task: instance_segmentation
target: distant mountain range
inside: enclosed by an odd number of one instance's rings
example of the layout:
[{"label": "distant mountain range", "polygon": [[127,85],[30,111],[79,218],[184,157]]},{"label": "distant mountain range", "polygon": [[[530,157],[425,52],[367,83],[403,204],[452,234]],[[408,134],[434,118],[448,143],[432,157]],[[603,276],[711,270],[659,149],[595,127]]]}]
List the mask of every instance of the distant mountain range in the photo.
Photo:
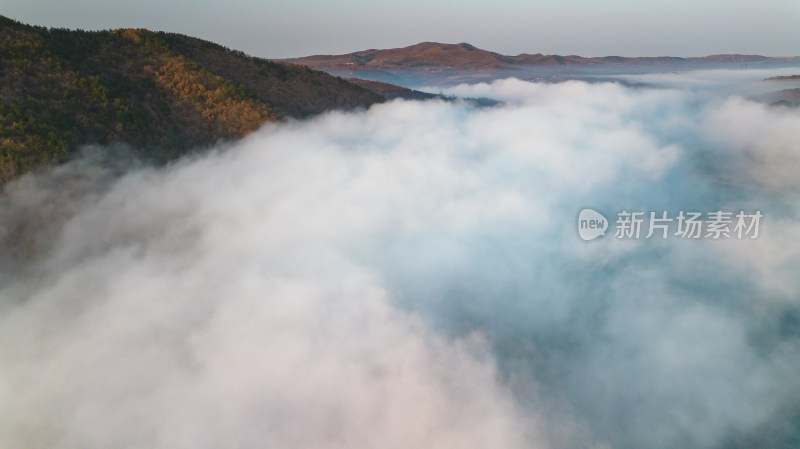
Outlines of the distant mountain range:
[{"label": "distant mountain range", "polygon": [[789,81],[800,80],[800,75],[789,75],[787,76],[778,76],[766,78],[765,81]]},{"label": "distant mountain range", "polygon": [[682,65],[689,66],[706,65],[711,66],[723,64],[759,64],[767,62],[800,62],[800,57],[775,58],[756,55],[746,55],[732,54],[685,58],[677,57],[626,57],[614,56],[592,57],[534,54],[523,53],[515,56],[504,55],[481,49],[467,43],[447,44],[432,42],[425,42],[401,48],[379,50],[373,49],[340,55],[317,55],[283,60],[323,70],[376,69],[398,69],[413,70],[424,69],[485,70],[515,68],[529,66],[610,66],[633,65],[669,66]]}]

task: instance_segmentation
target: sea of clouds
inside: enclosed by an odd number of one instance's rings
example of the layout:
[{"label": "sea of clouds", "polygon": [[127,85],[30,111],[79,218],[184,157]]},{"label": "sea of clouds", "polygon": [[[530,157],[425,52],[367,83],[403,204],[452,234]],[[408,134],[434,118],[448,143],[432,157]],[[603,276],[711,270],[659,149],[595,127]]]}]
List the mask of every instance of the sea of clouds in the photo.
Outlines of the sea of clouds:
[{"label": "sea of clouds", "polygon": [[[464,101],[395,101],[356,112],[332,112],[307,121],[271,124],[239,141],[158,169],[133,162],[122,150],[87,148],[83,159],[9,183],[0,198],[0,446],[11,448],[355,448],[723,448],[797,444],[800,439],[800,249],[800,112],[697,89],[578,82],[539,84],[511,79],[449,88],[448,95],[497,98],[499,106],[481,108]],[[759,210],[764,214],[758,239],[617,239],[610,234],[589,243],[577,238],[576,218],[588,206],[614,220],[617,211]]]}]

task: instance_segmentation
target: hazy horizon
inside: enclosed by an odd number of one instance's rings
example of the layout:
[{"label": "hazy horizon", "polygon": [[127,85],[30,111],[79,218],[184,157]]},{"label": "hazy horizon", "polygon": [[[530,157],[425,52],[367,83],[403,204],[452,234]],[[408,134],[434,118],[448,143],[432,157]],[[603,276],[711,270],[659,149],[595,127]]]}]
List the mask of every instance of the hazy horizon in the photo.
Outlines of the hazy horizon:
[{"label": "hazy horizon", "polygon": [[189,5],[174,1],[156,2],[146,1],[128,5],[108,4],[94,0],[52,3],[41,0],[3,0],[0,4],[0,13],[32,25],[91,30],[126,28],[140,28],[181,33],[208,40],[260,57],[285,58],[321,54],[339,54],[375,48],[398,48],[426,41],[449,43],[468,42],[476,47],[504,54],[535,53],[590,56],[668,56],[691,57],[719,54],[756,54],[775,57],[800,55],[800,41],[795,37],[800,15],[800,3],[780,0],[763,2],[681,1],[663,5],[618,0],[598,5],[582,0],[563,2],[540,1],[533,3],[504,0],[489,6],[473,1],[456,5],[446,1],[372,3],[355,0],[333,5],[316,0],[309,0],[287,4],[274,4],[240,0],[224,4],[205,1]]}]

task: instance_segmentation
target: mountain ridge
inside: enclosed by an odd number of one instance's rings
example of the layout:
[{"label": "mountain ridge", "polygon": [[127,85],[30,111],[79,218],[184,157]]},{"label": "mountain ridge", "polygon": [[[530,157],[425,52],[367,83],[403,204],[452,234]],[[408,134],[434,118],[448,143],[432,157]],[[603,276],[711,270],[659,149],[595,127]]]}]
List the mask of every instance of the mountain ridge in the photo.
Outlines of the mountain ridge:
[{"label": "mountain ridge", "polygon": [[346,80],[303,66],[252,57],[211,42],[179,34],[136,29],[85,31],[31,26],[0,16],[0,185],[36,167],[65,161],[83,145],[123,142],[146,160],[163,163],[199,148],[242,137],[269,121],[306,117],[334,109],[364,108],[387,100],[382,96]]},{"label": "mountain ridge", "polygon": [[528,66],[609,66],[631,64],[653,65],[682,64],[747,64],[773,61],[800,62],[800,57],[769,57],[758,55],[730,54],[721,54],[698,57],[679,57],[669,56],[647,57],[628,57],[616,56],[586,57],[575,55],[547,55],[540,53],[521,53],[517,55],[505,55],[495,52],[481,49],[465,42],[454,44],[431,42],[421,42],[410,46],[388,49],[371,49],[336,55],[318,55],[281,59],[283,61],[306,65],[323,70],[352,68],[393,69],[421,69],[428,68],[462,70],[472,70],[503,69]]}]

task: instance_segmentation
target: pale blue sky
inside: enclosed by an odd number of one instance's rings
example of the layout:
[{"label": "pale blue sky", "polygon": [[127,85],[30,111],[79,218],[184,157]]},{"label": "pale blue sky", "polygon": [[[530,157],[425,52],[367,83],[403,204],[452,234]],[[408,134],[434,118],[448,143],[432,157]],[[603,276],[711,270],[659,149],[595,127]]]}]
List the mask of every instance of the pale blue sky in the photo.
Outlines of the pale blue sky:
[{"label": "pale blue sky", "polygon": [[401,47],[422,41],[467,42],[482,48],[508,54],[541,52],[590,56],[616,55],[631,56],[699,56],[718,53],[753,53],[774,56],[800,55],[800,0],[678,0],[659,2],[624,0],[601,1],[595,0],[495,0],[491,2],[472,0],[407,0],[403,1],[347,0],[337,2],[321,0],[296,0],[291,2],[183,0],[57,0],[0,0],[0,13],[31,24],[88,29],[139,27],[184,33],[217,42],[253,55],[271,58],[350,52],[363,49]]}]

